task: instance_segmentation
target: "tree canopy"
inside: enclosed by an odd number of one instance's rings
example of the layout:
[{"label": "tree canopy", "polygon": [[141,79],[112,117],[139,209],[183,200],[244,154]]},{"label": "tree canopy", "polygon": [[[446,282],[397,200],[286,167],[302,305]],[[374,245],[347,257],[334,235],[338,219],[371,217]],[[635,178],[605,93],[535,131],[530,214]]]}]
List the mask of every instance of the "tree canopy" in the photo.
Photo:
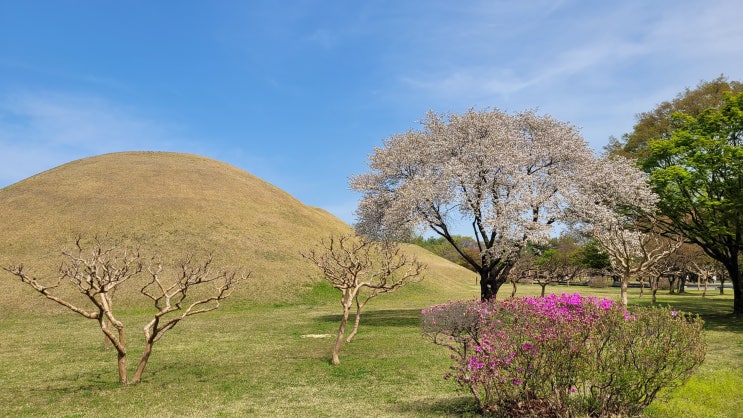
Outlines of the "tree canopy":
[{"label": "tree canopy", "polygon": [[696,117],[688,114],[678,113],[671,116],[672,121],[677,127],[668,138],[659,138],[651,140],[648,145],[648,156],[641,160],[642,167],[651,174],[651,180],[654,190],[660,197],[659,208],[665,217],[661,220],[666,231],[679,234],[702,247],[706,253],[723,264],[727,269],[734,287],[734,313],[743,315],[743,290],[741,279],[739,255],[743,246],[743,136],[743,93],[733,94],[727,93],[721,106],[707,108]]},{"label": "tree canopy", "polygon": [[672,100],[662,102],[653,110],[636,115],[637,120],[632,132],[624,134],[621,139],[612,138],[605,149],[609,154],[635,158],[646,158],[649,153],[648,144],[651,139],[666,139],[670,138],[672,131],[679,127],[678,121],[671,116],[678,112],[694,117],[698,116],[707,108],[718,108],[722,105],[726,94],[743,92],[743,83],[736,81],[729,81],[723,75],[711,81],[702,81],[693,89],[687,88]]},{"label": "tree canopy", "polygon": [[[422,122],[423,129],[390,136],[369,158],[369,172],[351,178],[351,188],[363,194],[357,212],[357,230],[364,235],[391,236],[424,227],[446,239],[479,275],[482,299],[494,298],[527,242],[539,243],[547,240],[554,224],[578,213],[592,212],[593,216],[610,213],[613,209],[597,210],[596,202],[610,195],[607,190],[621,190],[610,197],[646,196],[644,175],[623,160],[598,160],[573,125],[529,111],[511,114],[496,109],[488,111],[469,110],[463,114],[441,115],[430,112]],[[470,224],[478,249],[477,257],[464,249],[454,237],[453,226]],[[591,198],[598,190],[603,193],[601,198]]]}]

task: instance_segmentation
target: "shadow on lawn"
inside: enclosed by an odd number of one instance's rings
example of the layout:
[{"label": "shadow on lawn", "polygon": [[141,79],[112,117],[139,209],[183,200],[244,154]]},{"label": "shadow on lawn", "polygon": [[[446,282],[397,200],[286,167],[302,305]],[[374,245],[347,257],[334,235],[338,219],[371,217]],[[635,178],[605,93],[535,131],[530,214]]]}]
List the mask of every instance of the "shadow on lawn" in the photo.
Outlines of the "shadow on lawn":
[{"label": "shadow on lawn", "polygon": [[[364,327],[373,326],[380,326],[385,327],[389,326],[402,327],[416,327],[420,326],[420,309],[394,309],[392,310],[376,310],[362,311],[361,320]],[[327,322],[339,322],[341,319],[341,314],[336,315],[328,315],[320,316],[319,320]],[[352,323],[356,311],[352,311],[348,321]]]},{"label": "shadow on lawn", "polygon": [[705,321],[704,325],[704,329],[710,331],[721,331],[728,332],[743,333],[743,317],[732,315],[731,313],[717,312],[712,313],[700,313],[701,318]]},{"label": "shadow on lawn", "polygon": [[[673,299],[666,299],[657,304],[660,306],[666,306],[686,312],[697,314],[705,321],[704,328],[711,331],[743,332],[743,318],[732,315],[733,301],[728,298],[723,298],[713,294],[703,298],[698,292],[687,292],[673,295]],[[649,305],[649,298],[638,303],[641,305]]]},{"label": "shadow on lawn", "polygon": [[407,414],[414,413],[424,416],[445,416],[468,417],[479,417],[482,415],[478,413],[477,405],[473,397],[450,397],[445,399],[437,398],[428,398],[405,402],[398,403],[393,407],[395,413]]}]

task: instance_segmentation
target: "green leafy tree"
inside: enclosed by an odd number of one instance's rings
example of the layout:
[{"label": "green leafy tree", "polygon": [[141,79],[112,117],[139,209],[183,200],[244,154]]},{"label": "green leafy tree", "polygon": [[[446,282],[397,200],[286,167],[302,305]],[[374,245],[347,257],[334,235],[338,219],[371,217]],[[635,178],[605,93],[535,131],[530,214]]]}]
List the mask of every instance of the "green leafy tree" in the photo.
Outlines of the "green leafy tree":
[{"label": "green leafy tree", "polygon": [[547,245],[537,246],[538,250],[538,254],[533,258],[533,264],[537,270],[534,281],[541,286],[541,295],[544,296],[546,287],[549,283],[553,283],[572,280],[582,271],[584,267],[580,261],[582,248],[574,237],[562,234],[560,237],[551,239]]},{"label": "green leafy tree", "polygon": [[673,130],[679,127],[679,121],[671,117],[675,113],[680,112],[693,117],[697,117],[707,108],[719,108],[723,103],[726,94],[743,92],[743,83],[736,81],[728,81],[726,77],[721,76],[713,80],[700,82],[694,89],[687,88],[672,100],[662,102],[653,110],[636,115],[637,120],[632,132],[623,135],[621,139],[611,138],[605,149],[609,154],[635,158],[646,158],[649,154],[648,144],[651,139],[669,139]]},{"label": "green leafy tree", "polygon": [[604,251],[599,243],[595,239],[591,239],[582,245],[582,246],[578,255],[578,262],[584,267],[588,269],[599,270],[608,270],[611,266],[610,260],[608,254]]},{"label": "green leafy tree", "polygon": [[722,106],[708,108],[695,117],[687,114],[677,113],[672,116],[672,121],[677,127],[668,139],[660,138],[649,141],[648,156],[641,160],[642,167],[651,174],[652,186],[660,198],[658,205],[665,217],[659,221],[666,232],[678,234],[698,245],[711,257],[724,265],[732,282],[734,291],[734,314],[743,316],[743,286],[741,282],[740,257],[743,246],[743,131],[743,93],[726,95]]},{"label": "green leafy tree", "polygon": [[[434,237],[424,238],[420,236],[415,236],[410,242],[419,246],[439,256],[459,265],[474,271],[473,267],[466,260],[444,237]],[[452,238],[460,249],[471,257],[477,257],[479,254],[479,249],[475,240],[470,237],[459,235],[453,235]]]}]

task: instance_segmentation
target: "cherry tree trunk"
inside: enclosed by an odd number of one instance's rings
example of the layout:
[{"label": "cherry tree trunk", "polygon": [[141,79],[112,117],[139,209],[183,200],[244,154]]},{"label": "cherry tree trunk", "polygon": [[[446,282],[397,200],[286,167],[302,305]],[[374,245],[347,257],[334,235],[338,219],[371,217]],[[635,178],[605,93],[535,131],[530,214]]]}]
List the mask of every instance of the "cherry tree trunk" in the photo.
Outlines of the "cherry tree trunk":
[{"label": "cherry tree trunk", "polygon": [[493,268],[489,270],[484,270],[480,272],[481,301],[488,301],[495,300],[498,291],[503,284],[507,281],[507,277],[512,265],[501,265],[501,266]]},{"label": "cherry tree trunk", "polygon": [[628,291],[629,277],[623,277],[621,283],[620,291],[622,304],[626,307],[627,305],[628,307]]}]

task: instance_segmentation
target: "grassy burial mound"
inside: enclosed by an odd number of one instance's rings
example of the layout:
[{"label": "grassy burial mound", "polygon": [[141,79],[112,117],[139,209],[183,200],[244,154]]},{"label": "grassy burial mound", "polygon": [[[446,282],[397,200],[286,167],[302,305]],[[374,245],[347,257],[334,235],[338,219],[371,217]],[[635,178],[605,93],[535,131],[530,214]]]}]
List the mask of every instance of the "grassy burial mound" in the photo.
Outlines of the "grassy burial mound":
[{"label": "grassy burial mound", "polygon": [[[164,262],[178,261],[188,254],[204,255],[212,251],[216,266],[252,271],[252,277],[237,294],[260,300],[279,300],[295,296],[294,285],[310,280],[313,272],[299,254],[301,248],[329,233],[348,232],[350,227],[323,209],[306,206],[285,192],[238,168],[200,156],[160,152],[126,152],[109,154],[77,160],[36,175],[0,190],[0,264],[23,263],[36,273],[44,275],[54,274],[61,260],[60,249],[73,246],[75,235],[89,237],[108,234],[110,238],[139,243],[143,255],[160,255]],[[10,306],[21,303],[17,298],[21,285],[4,273],[0,284],[0,304]]]},{"label": "grassy burial mound", "polygon": [[[77,235],[88,237],[108,235],[112,239],[138,244],[144,256],[160,255],[164,262],[176,262],[191,254],[202,256],[213,252],[216,266],[252,271],[251,277],[233,296],[263,302],[297,301],[319,277],[314,267],[301,257],[300,252],[329,234],[350,232],[350,227],[326,211],[305,205],[285,192],[239,168],[201,156],[162,152],[123,152],[103,155],[74,161],[36,175],[0,190],[0,265],[24,263],[35,275],[53,278],[62,259],[60,252],[63,247],[71,248]],[[468,271],[412,245],[405,247],[429,266],[425,282],[413,287],[418,291],[408,292],[408,297],[436,294],[468,294],[473,281]],[[37,295],[4,271],[0,271],[0,306],[25,309],[41,306],[60,309]],[[69,292],[75,293],[71,286],[62,286]]]}]

